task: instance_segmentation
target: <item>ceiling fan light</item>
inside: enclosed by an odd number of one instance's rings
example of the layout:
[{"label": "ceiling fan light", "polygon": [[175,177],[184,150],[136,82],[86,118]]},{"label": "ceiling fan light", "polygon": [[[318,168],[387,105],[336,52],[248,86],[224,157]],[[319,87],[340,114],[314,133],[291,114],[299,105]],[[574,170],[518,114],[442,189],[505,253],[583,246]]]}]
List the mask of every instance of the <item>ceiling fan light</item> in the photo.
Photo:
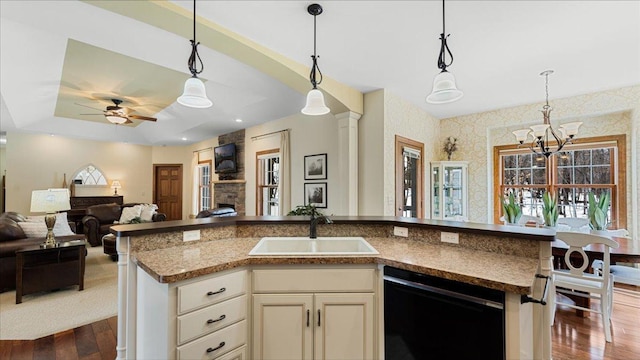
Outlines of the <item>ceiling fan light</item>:
[{"label": "ceiling fan light", "polygon": [[127,117],[111,114],[113,115],[105,115],[105,118],[110,122],[114,124],[122,124],[128,121]]},{"label": "ceiling fan light", "polygon": [[447,71],[443,71],[434,78],[432,93],[426,97],[426,102],[433,104],[441,104],[453,102],[460,99],[463,95],[463,92],[457,89],[455,82],[455,78],[453,74]]},{"label": "ceiling fan light", "polygon": [[324,96],[321,90],[313,89],[307,94],[306,105],[301,111],[304,115],[323,115],[329,113],[330,109],[325,105]]},{"label": "ceiling fan light", "polygon": [[196,77],[191,77],[185,82],[183,94],[177,98],[177,102],[185,106],[195,108],[207,108],[213,105],[212,101],[207,98],[206,91],[204,84],[201,80]]}]

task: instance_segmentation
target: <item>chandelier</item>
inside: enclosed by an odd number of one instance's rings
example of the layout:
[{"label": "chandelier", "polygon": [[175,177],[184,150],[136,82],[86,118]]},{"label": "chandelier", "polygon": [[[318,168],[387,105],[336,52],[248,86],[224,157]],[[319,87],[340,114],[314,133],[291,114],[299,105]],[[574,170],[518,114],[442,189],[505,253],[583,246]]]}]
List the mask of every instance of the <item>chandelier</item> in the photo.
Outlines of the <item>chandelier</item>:
[{"label": "chandelier", "polygon": [[543,115],[543,124],[534,125],[527,129],[512,131],[520,145],[522,145],[529,141],[529,133],[534,137],[528,145],[531,151],[537,154],[543,155],[547,158],[561,151],[564,146],[571,143],[573,138],[577,135],[579,127],[582,125],[582,122],[573,122],[561,125],[557,131],[552,128],[550,122],[550,114],[552,110],[549,103],[548,78],[554,71],[552,70],[545,70],[540,75],[545,77],[546,102],[541,111]]}]

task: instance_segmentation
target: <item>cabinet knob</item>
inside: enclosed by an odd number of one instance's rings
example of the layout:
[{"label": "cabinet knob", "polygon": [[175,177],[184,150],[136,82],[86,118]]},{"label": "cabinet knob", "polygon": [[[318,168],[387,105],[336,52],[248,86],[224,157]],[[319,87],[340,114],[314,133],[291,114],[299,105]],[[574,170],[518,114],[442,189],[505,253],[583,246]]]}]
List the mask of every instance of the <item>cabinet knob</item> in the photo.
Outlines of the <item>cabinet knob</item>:
[{"label": "cabinet knob", "polygon": [[207,296],[210,296],[222,293],[226,291],[226,288],[221,288],[220,290],[213,292],[214,291],[209,291],[207,294]]},{"label": "cabinet knob", "polygon": [[220,349],[224,346],[225,346],[225,342],[221,342],[217,347],[213,348],[211,348],[211,347],[206,350],[207,353],[210,353]]},{"label": "cabinet knob", "polygon": [[209,324],[212,324],[216,322],[218,322],[226,318],[226,314],[225,316],[224,314],[219,317],[220,318],[213,320],[215,319],[210,319],[205,323]]}]

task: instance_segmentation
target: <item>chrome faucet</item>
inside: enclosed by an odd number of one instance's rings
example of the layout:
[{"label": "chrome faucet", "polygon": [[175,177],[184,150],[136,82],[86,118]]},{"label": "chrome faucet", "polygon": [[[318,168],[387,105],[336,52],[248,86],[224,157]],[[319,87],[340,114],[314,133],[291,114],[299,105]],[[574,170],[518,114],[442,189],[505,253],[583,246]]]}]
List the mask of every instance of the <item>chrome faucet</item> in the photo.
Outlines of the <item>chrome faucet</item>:
[{"label": "chrome faucet", "polygon": [[315,211],[311,213],[310,222],[310,233],[309,238],[312,239],[316,239],[317,237],[317,225],[319,221],[323,221],[324,223],[328,224],[332,223],[332,220],[326,216],[322,215],[316,217]]}]

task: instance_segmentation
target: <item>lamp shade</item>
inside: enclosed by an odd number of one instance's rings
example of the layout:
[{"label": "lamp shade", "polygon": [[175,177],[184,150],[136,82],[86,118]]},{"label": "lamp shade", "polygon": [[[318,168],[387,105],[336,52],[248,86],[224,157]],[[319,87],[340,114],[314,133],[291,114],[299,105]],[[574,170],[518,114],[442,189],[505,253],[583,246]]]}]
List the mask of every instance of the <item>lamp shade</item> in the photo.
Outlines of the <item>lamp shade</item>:
[{"label": "lamp shade", "polygon": [[313,89],[307,94],[306,105],[301,111],[304,115],[323,115],[329,113],[330,109],[325,105],[324,96],[321,90]]},{"label": "lamp shade", "polygon": [[183,94],[177,98],[177,102],[184,106],[196,108],[207,108],[213,105],[212,101],[207,98],[206,91],[204,84],[201,80],[196,77],[191,77],[185,82]]},{"label": "lamp shade", "polygon": [[31,203],[31,207],[30,211],[38,213],[38,212],[53,213],[58,211],[69,210],[70,208],[70,199],[69,190],[65,188],[61,188],[59,189],[37,190],[32,191]]},{"label": "lamp shade", "polygon": [[521,143],[519,144],[523,144],[526,141],[531,130],[527,129],[520,129],[522,130],[517,130],[512,132],[515,136],[517,141]]},{"label": "lamp shade", "polygon": [[112,180],[111,187],[113,189],[120,189],[121,187],[121,185],[119,181],[118,180],[114,180],[113,182]]},{"label": "lamp shade", "polygon": [[117,115],[105,115],[105,118],[110,122],[116,124],[122,124],[126,122],[127,122],[128,119],[125,117]]},{"label": "lamp shade", "polygon": [[547,130],[550,126],[549,124],[540,124],[538,125],[534,125],[530,127],[533,133],[533,136],[537,138],[540,138],[544,136]]},{"label": "lamp shade", "polygon": [[462,91],[458,90],[455,83],[455,78],[453,74],[447,71],[443,71],[434,78],[432,93],[426,97],[426,102],[433,104],[441,104],[453,102],[460,99],[463,95]]},{"label": "lamp shade", "polygon": [[564,124],[560,126],[560,129],[563,130],[567,137],[574,137],[578,132],[579,127],[582,125],[582,122],[572,122],[570,123]]}]

